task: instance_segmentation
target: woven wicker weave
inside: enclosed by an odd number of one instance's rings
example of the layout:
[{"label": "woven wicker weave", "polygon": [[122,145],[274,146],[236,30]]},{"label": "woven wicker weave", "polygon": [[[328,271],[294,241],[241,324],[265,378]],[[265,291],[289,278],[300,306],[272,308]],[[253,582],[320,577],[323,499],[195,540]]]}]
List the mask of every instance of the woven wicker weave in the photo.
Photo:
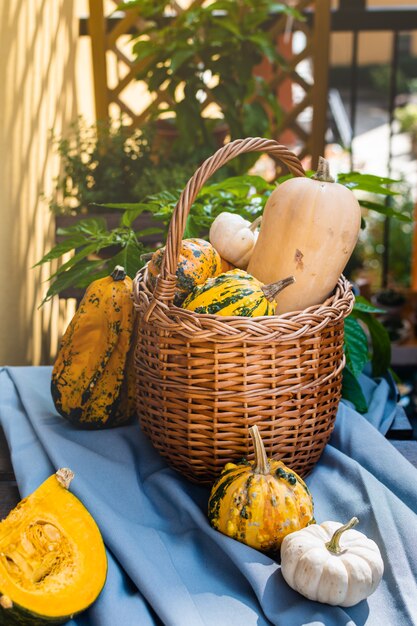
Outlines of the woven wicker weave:
[{"label": "woven wicker weave", "polygon": [[253,456],[249,427],[257,423],[268,455],[281,459],[302,476],[306,475],[318,460],[330,436],[341,394],[341,373],[344,365],[343,344],[343,321],[353,307],[353,295],[348,282],[342,275],[332,296],[324,303],[299,312],[258,318],[229,317],[201,314],[175,307],[172,303],[176,281],[175,273],[187,215],[198,192],[213,172],[232,158],[243,152],[264,151],[284,162],[294,175],[303,176],[304,171],[299,161],[288,149],[272,140],[252,138],[231,142],[219,150],[200,167],[185,187],[171,221],[162,268],[154,293],[147,288],[145,267],[134,280],[134,301],[139,314],[135,360],[137,379],[137,407],[142,428],[168,463],[194,482],[211,483],[227,462]]}]

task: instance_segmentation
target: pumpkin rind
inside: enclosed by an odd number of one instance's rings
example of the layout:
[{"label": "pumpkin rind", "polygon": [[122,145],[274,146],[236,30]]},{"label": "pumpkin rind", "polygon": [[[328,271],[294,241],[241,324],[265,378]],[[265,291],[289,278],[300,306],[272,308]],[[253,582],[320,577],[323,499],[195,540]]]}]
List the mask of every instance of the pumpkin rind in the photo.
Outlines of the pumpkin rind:
[{"label": "pumpkin rind", "polygon": [[[252,317],[273,315],[276,310],[276,302],[267,298],[263,290],[265,286],[252,276],[243,270],[234,269],[207,280],[202,286],[198,286],[186,299],[183,304],[183,308],[199,313],[212,314],[227,316],[239,316]],[[287,279],[278,282],[285,282]]]},{"label": "pumpkin rind", "polygon": [[273,553],[278,550],[284,537],[288,534],[313,523],[313,502],[310,492],[302,479],[280,461],[270,460],[264,462],[263,469],[259,470],[259,452],[256,452],[254,463],[244,462],[240,464],[228,463],[213,486],[211,491],[208,508],[208,515],[211,525],[222,533],[263,552]]},{"label": "pumpkin rind", "polygon": [[251,256],[247,270],[263,283],[271,283],[283,276],[292,275],[297,279],[294,288],[282,292],[277,300],[280,313],[303,310],[310,306],[321,304],[332,292],[355,247],[360,230],[361,216],[360,206],[352,191],[346,187],[329,179],[315,180],[305,177],[298,177],[287,180],[279,185],[270,195],[264,209],[259,235]]},{"label": "pumpkin rind", "polygon": [[50,477],[35,491],[21,502],[0,525],[0,624],[11,625],[35,626],[45,624],[63,624],[95,601],[104,585],[107,571],[107,559],[100,532],[94,520],[83,505],[58,478],[59,473],[67,470],[60,470]]},{"label": "pumpkin rind", "polygon": [[[180,254],[176,273],[177,281],[174,303],[176,306],[180,306],[184,300],[193,290],[196,286],[204,283],[208,278],[216,276],[222,271],[222,262],[219,254],[215,248],[208,242],[202,239],[194,238],[190,238],[182,241]],[[156,285],[157,278],[160,273],[165,247],[157,250],[152,256],[147,268],[147,280],[149,288],[153,291]]]},{"label": "pumpkin rind", "polygon": [[62,339],[61,345],[53,369],[51,385],[52,397],[57,411],[64,417],[72,422],[87,428],[111,427],[126,423],[135,413],[135,396],[133,386],[133,368],[128,365],[134,321],[134,310],[132,296],[132,280],[124,274],[124,278],[115,279],[111,276],[93,282],[88,288]]}]

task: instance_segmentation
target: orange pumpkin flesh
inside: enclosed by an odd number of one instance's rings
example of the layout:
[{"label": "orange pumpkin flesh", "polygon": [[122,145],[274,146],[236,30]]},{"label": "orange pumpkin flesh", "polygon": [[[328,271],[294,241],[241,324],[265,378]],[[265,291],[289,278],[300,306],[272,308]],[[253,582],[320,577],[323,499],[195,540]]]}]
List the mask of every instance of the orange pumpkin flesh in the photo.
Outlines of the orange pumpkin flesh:
[{"label": "orange pumpkin flesh", "polygon": [[50,477],[32,494],[20,502],[0,524],[0,619],[6,619],[5,623],[44,623],[35,621],[43,619],[50,624],[62,623],[75,614],[87,608],[98,596],[105,582],[107,569],[107,559],[102,539],[95,521],[77,498],[67,490],[73,473],[64,468]]}]

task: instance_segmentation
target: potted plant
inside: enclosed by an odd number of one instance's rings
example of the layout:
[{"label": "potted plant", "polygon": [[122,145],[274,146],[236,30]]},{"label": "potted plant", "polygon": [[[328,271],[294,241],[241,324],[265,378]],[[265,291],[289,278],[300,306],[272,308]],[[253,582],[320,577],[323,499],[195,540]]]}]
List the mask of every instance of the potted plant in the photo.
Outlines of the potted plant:
[{"label": "potted plant", "polygon": [[[187,157],[190,152],[204,158],[215,150],[227,135],[232,139],[250,136],[272,136],[282,116],[275,89],[271,89],[261,65],[265,59],[276,68],[285,64],[275,35],[269,28],[272,19],[280,15],[301,19],[301,15],[285,3],[277,3],[270,0],[216,1],[208,5],[197,2],[192,3],[189,8],[181,9],[176,2],[154,2],[150,0],[132,0],[119,5],[120,9],[138,12],[143,25],[139,33],[133,36],[133,62],[137,64],[136,78],[145,82],[154,99],[141,117],[155,122],[164,138],[175,139],[174,151],[181,158]],[[254,157],[250,154],[246,160],[241,159],[237,166],[242,174]]]},{"label": "potted plant", "polygon": [[55,216],[73,216],[106,211],[105,203],[128,203],[140,201],[149,195],[168,188],[174,188],[183,186],[196,168],[197,162],[195,158],[180,162],[172,159],[158,159],[155,144],[155,137],[149,125],[144,124],[138,129],[123,124],[121,120],[105,122],[99,122],[89,125],[80,117],[73,123],[65,136],[53,139],[54,146],[60,157],[61,170],[55,181],[53,196],[49,200],[49,208]]}]

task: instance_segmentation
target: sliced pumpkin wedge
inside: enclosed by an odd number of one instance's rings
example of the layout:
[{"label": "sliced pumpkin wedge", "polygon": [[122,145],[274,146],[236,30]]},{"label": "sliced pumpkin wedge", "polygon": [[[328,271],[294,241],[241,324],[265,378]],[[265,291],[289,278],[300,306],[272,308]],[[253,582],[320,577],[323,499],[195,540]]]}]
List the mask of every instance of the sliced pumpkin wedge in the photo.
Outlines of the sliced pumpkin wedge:
[{"label": "sliced pumpkin wedge", "polygon": [[38,489],[20,502],[0,524],[0,623],[9,625],[62,624],[92,604],[97,598],[104,585],[107,571],[107,559],[102,537],[95,521],[79,499],[67,490],[74,475],[68,468],[62,468],[40,485]]}]

